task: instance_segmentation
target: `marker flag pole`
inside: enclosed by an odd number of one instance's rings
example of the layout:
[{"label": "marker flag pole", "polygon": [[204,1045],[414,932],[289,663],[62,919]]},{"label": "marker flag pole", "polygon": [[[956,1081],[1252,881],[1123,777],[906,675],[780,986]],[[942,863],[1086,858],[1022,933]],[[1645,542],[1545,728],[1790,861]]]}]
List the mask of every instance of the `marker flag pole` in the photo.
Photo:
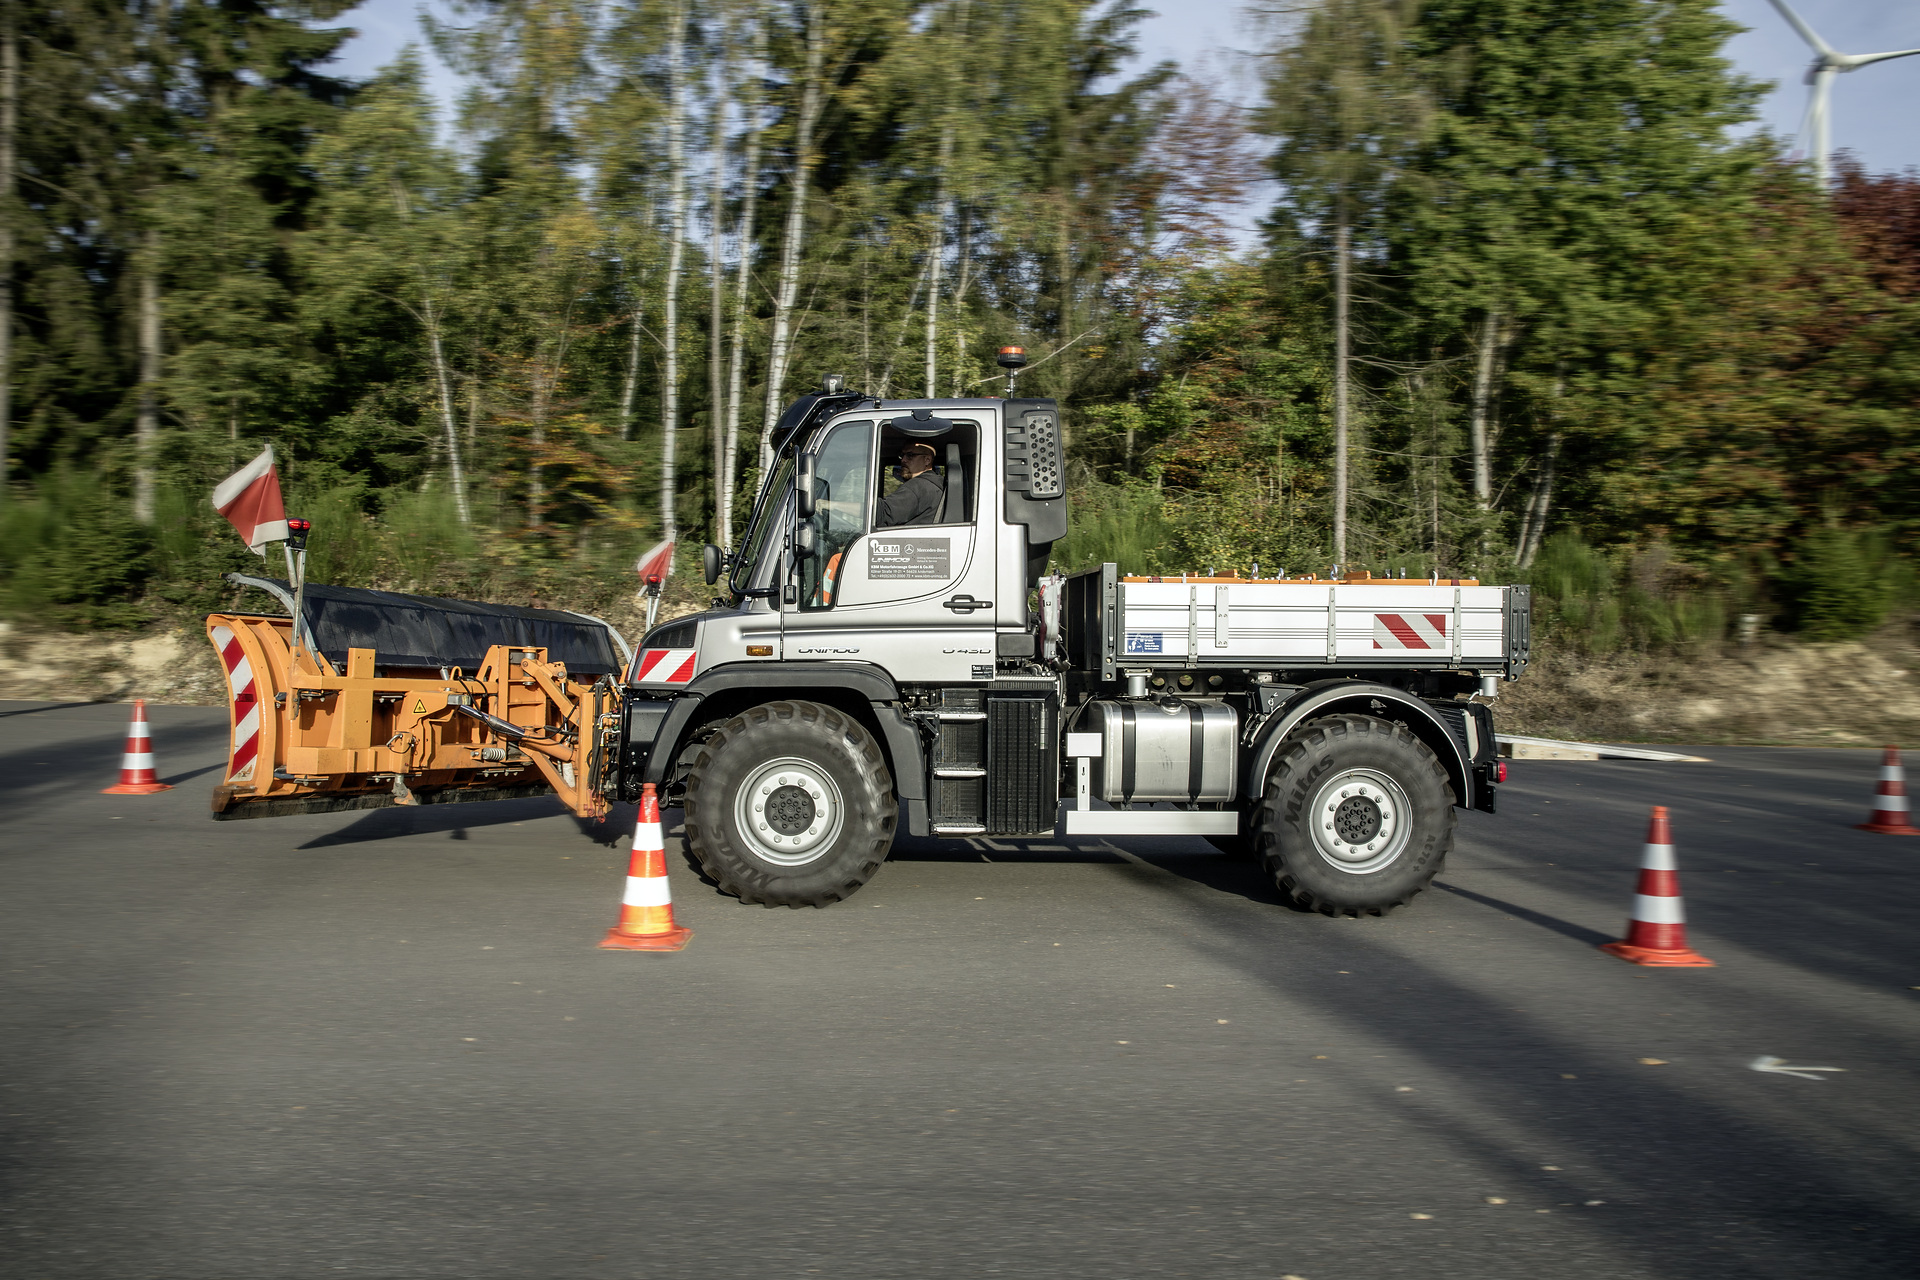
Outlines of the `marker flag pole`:
[{"label": "marker flag pole", "polygon": [[670,539],[657,544],[642,555],[636,565],[641,584],[640,597],[647,601],[646,629],[650,631],[653,627],[658,610],[664,581],[672,572],[675,543]]},{"label": "marker flag pole", "polygon": [[309,520],[294,518],[287,521],[288,534],[284,549],[288,558],[290,575],[294,588],[294,635],[296,654],[302,643],[318,662],[318,653],[304,616],[305,569],[307,556],[306,545],[312,526]]}]

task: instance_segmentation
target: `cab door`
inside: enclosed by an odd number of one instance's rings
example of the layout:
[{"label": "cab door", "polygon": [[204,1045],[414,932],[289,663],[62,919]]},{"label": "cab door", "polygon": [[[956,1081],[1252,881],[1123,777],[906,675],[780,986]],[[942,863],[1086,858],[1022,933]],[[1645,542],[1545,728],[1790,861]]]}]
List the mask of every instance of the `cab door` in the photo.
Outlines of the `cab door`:
[{"label": "cab door", "polygon": [[783,605],[787,660],[838,660],[876,662],[899,681],[955,683],[992,680],[994,669],[996,574],[989,519],[982,534],[978,512],[992,513],[987,477],[967,474],[990,424],[978,419],[957,419],[951,432],[930,439],[948,498],[937,523],[890,529],[881,524],[882,430],[878,419],[860,418],[833,423],[817,447],[814,567],[801,563],[794,599]]}]

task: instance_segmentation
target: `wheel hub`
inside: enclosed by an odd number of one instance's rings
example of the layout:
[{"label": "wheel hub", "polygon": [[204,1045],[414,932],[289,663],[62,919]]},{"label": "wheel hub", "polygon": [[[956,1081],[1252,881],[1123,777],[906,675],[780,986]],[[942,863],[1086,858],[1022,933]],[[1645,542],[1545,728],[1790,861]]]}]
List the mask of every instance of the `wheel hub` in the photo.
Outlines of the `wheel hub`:
[{"label": "wheel hub", "polygon": [[797,836],[807,831],[812,824],[817,811],[812,798],[802,787],[790,784],[777,787],[765,800],[764,811],[769,825],[774,831],[786,836]]},{"label": "wheel hub", "polygon": [[843,826],[844,804],[839,788],[827,772],[812,762],[789,757],[769,761],[752,770],[738,791],[735,806],[735,823],[756,857],[783,867],[797,867],[816,861],[832,847]]},{"label": "wheel hub", "polygon": [[1343,799],[1334,812],[1333,827],[1345,844],[1362,845],[1371,840],[1383,826],[1380,806],[1369,796],[1357,795]]},{"label": "wheel hub", "polygon": [[1319,786],[1310,809],[1310,831],[1317,851],[1326,863],[1351,875],[1377,871],[1395,861],[1407,846],[1411,832],[1406,794],[1394,780],[1376,769],[1358,768],[1338,772]]}]

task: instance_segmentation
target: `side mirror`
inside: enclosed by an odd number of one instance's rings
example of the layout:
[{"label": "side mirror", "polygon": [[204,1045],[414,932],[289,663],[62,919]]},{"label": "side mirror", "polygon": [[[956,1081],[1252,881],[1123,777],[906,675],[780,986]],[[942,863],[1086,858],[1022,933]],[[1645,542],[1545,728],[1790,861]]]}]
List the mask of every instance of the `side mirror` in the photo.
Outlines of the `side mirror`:
[{"label": "side mirror", "polygon": [[808,453],[800,455],[796,470],[796,511],[801,520],[810,520],[815,516],[816,454]]},{"label": "side mirror", "polygon": [[711,543],[703,546],[702,561],[705,583],[710,586],[717,583],[725,566],[725,556],[721,549]]},{"label": "side mirror", "polygon": [[798,525],[795,531],[793,542],[794,555],[797,560],[805,560],[813,558],[817,551],[817,529],[812,523]]}]

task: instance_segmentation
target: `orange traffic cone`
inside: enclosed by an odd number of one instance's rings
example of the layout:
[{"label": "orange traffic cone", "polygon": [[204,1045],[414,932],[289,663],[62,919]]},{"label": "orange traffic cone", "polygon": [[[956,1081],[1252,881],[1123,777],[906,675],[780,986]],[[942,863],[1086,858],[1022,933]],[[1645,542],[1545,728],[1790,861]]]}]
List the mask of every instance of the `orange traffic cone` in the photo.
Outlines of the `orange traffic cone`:
[{"label": "orange traffic cone", "polygon": [[671,904],[657,794],[654,784],[643,784],[642,793],[619,923],[598,944],[601,949],[652,951],[678,951],[685,946],[693,931],[676,924]]},{"label": "orange traffic cone", "polygon": [[1874,808],[1867,823],[1857,824],[1856,829],[1883,834],[1920,835],[1920,829],[1910,824],[1901,756],[1898,747],[1888,745],[1885,749]]},{"label": "orange traffic cone", "polygon": [[102,794],[142,795],[172,789],[171,784],[160,783],[156,776],[144,700],[136,698],[125,744],[119,783],[102,790]]},{"label": "orange traffic cone", "polygon": [[1678,880],[1667,808],[1656,805],[1653,809],[1626,940],[1601,945],[1600,949],[1632,963],[1649,966],[1711,967],[1716,963],[1691,950],[1687,945],[1684,908]]}]

